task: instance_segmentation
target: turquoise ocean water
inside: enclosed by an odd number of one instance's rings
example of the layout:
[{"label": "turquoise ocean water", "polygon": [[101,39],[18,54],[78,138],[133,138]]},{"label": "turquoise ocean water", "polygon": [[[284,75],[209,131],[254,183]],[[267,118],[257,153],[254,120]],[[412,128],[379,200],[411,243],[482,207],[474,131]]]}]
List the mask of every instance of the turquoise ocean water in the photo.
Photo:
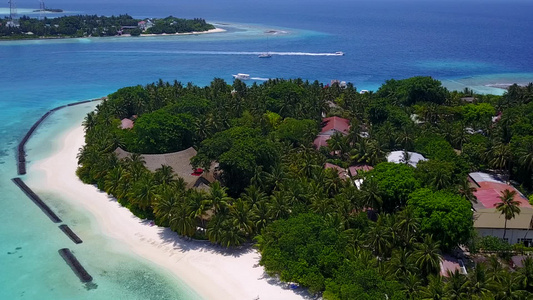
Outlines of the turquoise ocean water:
[{"label": "turquoise ocean water", "polygon": [[[351,81],[360,89],[375,89],[387,79],[430,74],[451,88],[462,89],[467,85],[480,92],[503,92],[485,85],[533,82],[532,1],[474,0],[461,1],[451,0],[428,1],[356,0],[322,1],[316,0],[268,1],[232,0],[225,1],[203,0],[185,3],[170,3],[162,0],[146,1],[134,0],[102,1],[59,0],[46,2],[48,7],[62,8],[70,13],[111,14],[128,13],[136,17],[163,17],[170,14],[187,18],[202,17],[226,29],[227,33],[195,36],[18,41],[0,41],[0,221],[0,299],[197,299],[196,295],[177,279],[141,258],[128,254],[128,249],[100,235],[91,216],[67,204],[60,196],[40,191],[41,196],[85,239],[84,244],[75,247],[40,210],[11,183],[10,179],[16,176],[15,151],[18,143],[30,127],[45,111],[62,104],[106,95],[123,86],[149,83],[159,79],[208,84],[214,76],[232,82],[231,74],[246,73],[259,78],[301,78],[327,83],[332,79]],[[52,151],[64,129],[78,123],[90,106],[85,105],[54,114],[39,130],[28,146],[30,163]],[[93,276],[98,287],[89,290],[79,282],[56,252],[61,247],[72,247]],[[28,13],[38,2],[18,0],[19,11]],[[282,54],[268,59],[257,59],[257,53],[266,51]],[[345,56],[309,55],[331,53],[345,51]],[[268,36],[265,32],[273,29],[282,33]]]}]

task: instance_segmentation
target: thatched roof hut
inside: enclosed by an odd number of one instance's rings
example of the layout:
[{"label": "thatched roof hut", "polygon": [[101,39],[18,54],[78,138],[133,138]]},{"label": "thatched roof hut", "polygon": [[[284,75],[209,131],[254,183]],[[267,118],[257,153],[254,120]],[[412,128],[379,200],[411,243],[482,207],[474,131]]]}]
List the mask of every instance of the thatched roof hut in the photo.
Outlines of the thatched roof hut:
[{"label": "thatched roof hut", "polygon": [[[210,183],[214,181],[213,173],[215,168],[214,163],[208,172],[204,172],[199,176],[190,164],[191,159],[198,153],[192,146],[190,148],[177,152],[161,154],[143,154],[141,155],[145,162],[147,169],[153,172],[163,165],[167,165],[171,167],[176,175],[184,179],[188,188],[194,188],[192,187],[203,189],[207,188]],[[124,150],[119,147],[115,151],[119,159],[125,158],[131,155],[131,153]]]}]

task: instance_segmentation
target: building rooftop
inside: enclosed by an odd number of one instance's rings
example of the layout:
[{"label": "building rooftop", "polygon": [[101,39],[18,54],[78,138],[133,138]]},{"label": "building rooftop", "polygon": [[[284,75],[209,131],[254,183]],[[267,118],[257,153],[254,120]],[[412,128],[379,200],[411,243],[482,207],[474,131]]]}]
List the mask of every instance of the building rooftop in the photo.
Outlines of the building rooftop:
[{"label": "building rooftop", "polygon": [[326,133],[332,131],[336,131],[340,132],[344,134],[348,134],[349,133],[350,125],[350,121],[346,119],[335,116],[334,117],[324,118],[322,121],[322,128],[321,133]]},{"label": "building rooftop", "polygon": [[320,149],[320,147],[327,147],[327,140],[329,140],[331,136],[327,135],[318,135],[313,142],[313,143],[316,148],[316,149]]},{"label": "building rooftop", "polygon": [[[197,188],[205,182],[212,182],[213,179],[212,174],[214,171],[214,165],[209,171],[207,175],[206,173],[202,176],[193,175],[195,171],[190,164],[190,159],[198,153],[192,146],[190,148],[177,152],[161,154],[142,154],[142,157],[145,161],[145,165],[148,170],[154,172],[163,165],[167,165],[171,167],[176,175],[184,179],[188,188],[197,187]],[[132,154],[118,147],[115,152],[120,160],[127,157]]]},{"label": "building rooftop", "polygon": [[494,208],[501,200],[499,198],[504,190],[517,191],[514,200],[519,202],[521,208],[527,207],[528,208],[532,208],[527,198],[526,198],[517,190],[512,186],[505,183],[496,176],[491,174],[479,172],[474,172],[469,174],[470,180],[474,183],[477,190],[474,193],[478,201],[473,204],[476,210],[487,208]]},{"label": "building rooftop", "polygon": [[[404,151],[393,151],[388,154],[387,159],[388,162],[399,163],[404,163],[403,158],[404,160]],[[408,152],[410,156],[408,164],[414,167],[416,167],[416,166],[419,161],[423,161],[427,160],[423,155],[415,152]]]},{"label": "building rooftop", "polygon": [[373,169],[373,167],[369,165],[361,164],[359,165],[355,165],[351,166],[348,168],[350,176],[353,176],[351,177],[358,175],[359,170],[360,171],[364,171],[367,172]]},{"label": "building rooftop", "polygon": [[121,120],[121,129],[132,129],[134,126],[134,122],[131,120],[127,118],[125,118]]},{"label": "building rooftop", "polygon": [[457,270],[462,274],[466,275],[467,273],[466,269],[462,260],[453,257],[449,255],[443,255],[441,262],[440,260],[441,273],[440,271],[441,276],[449,277],[448,276],[448,271],[452,272],[452,273],[456,271]]}]

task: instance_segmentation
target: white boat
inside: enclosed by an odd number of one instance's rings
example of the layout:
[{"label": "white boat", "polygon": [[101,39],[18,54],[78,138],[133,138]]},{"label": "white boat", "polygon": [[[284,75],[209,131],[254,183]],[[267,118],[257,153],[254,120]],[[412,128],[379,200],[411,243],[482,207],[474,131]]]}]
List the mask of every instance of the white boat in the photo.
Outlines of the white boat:
[{"label": "white boat", "polygon": [[344,52],[340,51],[336,51],[338,52],[335,52],[335,54],[340,56],[344,56]]},{"label": "white boat", "polygon": [[249,74],[239,73],[235,75],[231,75],[236,79],[244,80],[248,80],[250,79],[250,75]]},{"label": "white boat", "polygon": [[273,56],[269,53],[262,53],[257,57],[262,58],[270,58]]}]

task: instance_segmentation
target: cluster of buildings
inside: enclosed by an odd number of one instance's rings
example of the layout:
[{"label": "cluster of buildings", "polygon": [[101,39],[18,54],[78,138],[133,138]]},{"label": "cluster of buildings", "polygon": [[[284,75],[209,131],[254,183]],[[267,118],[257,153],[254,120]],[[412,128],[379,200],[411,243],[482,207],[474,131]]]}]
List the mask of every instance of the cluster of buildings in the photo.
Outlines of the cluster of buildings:
[{"label": "cluster of buildings", "polygon": [[[511,244],[522,243],[527,246],[533,246],[533,208],[529,203],[528,199],[512,186],[493,175],[480,172],[469,173],[470,186],[475,188],[474,196],[478,199],[471,204],[474,214],[474,227],[480,236],[492,236],[503,238],[505,226],[506,229],[505,239]],[[162,165],[170,165],[176,174],[184,179],[188,187],[206,189],[210,183],[214,181],[214,166],[207,172],[195,170],[190,166],[190,159],[196,155],[196,150],[192,147],[182,151],[173,153],[152,155],[142,155],[149,170],[154,171]],[[345,136],[350,132],[350,121],[346,119],[335,116],[334,117],[324,118],[322,122],[322,128],[313,143],[317,149],[327,145],[327,141],[337,132]],[[521,212],[512,219],[505,222],[505,218],[495,207],[500,201],[500,197],[505,190],[516,191],[515,200],[520,203]],[[336,169],[340,178],[346,180],[354,180],[355,185],[359,187],[363,181],[357,177],[363,171],[370,171],[374,167],[364,164],[353,165],[347,168],[326,162],[324,169]],[[387,161],[398,163],[407,163],[415,167],[418,162],[427,159],[417,152],[392,151],[387,157]],[[124,118],[121,122],[121,129],[131,129],[134,125],[134,118]],[[115,151],[120,159],[131,154],[119,148]],[[409,161],[405,161],[406,154]]]},{"label": "cluster of buildings", "polygon": [[[503,238],[505,227],[506,229],[505,239],[511,244],[522,243],[527,246],[533,246],[533,208],[529,203],[528,199],[512,186],[495,176],[487,173],[477,172],[469,173],[469,179],[471,187],[475,188],[474,196],[477,198],[477,202],[472,202],[472,207],[474,214],[474,227],[480,236],[492,236]],[[338,133],[346,136],[350,130],[350,121],[346,119],[335,116],[322,119],[322,129],[315,139],[313,143],[317,149],[327,146],[327,142],[333,134]],[[521,212],[512,219],[505,222],[505,217],[500,212],[496,210],[496,204],[501,202],[500,197],[505,190],[516,191],[514,200],[519,202]],[[326,163],[324,168],[337,170],[340,178],[347,180],[351,178],[359,188],[362,181],[356,177],[361,170],[368,171],[372,169],[372,166],[366,165],[354,165],[346,169],[334,164]],[[420,161],[426,160],[426,158],[420,154],[415,152],[393,151],[387,155],[387,161],[397,163],[407,163],[414,167]],[[408,161],[405,161],[407,156]]]}]

